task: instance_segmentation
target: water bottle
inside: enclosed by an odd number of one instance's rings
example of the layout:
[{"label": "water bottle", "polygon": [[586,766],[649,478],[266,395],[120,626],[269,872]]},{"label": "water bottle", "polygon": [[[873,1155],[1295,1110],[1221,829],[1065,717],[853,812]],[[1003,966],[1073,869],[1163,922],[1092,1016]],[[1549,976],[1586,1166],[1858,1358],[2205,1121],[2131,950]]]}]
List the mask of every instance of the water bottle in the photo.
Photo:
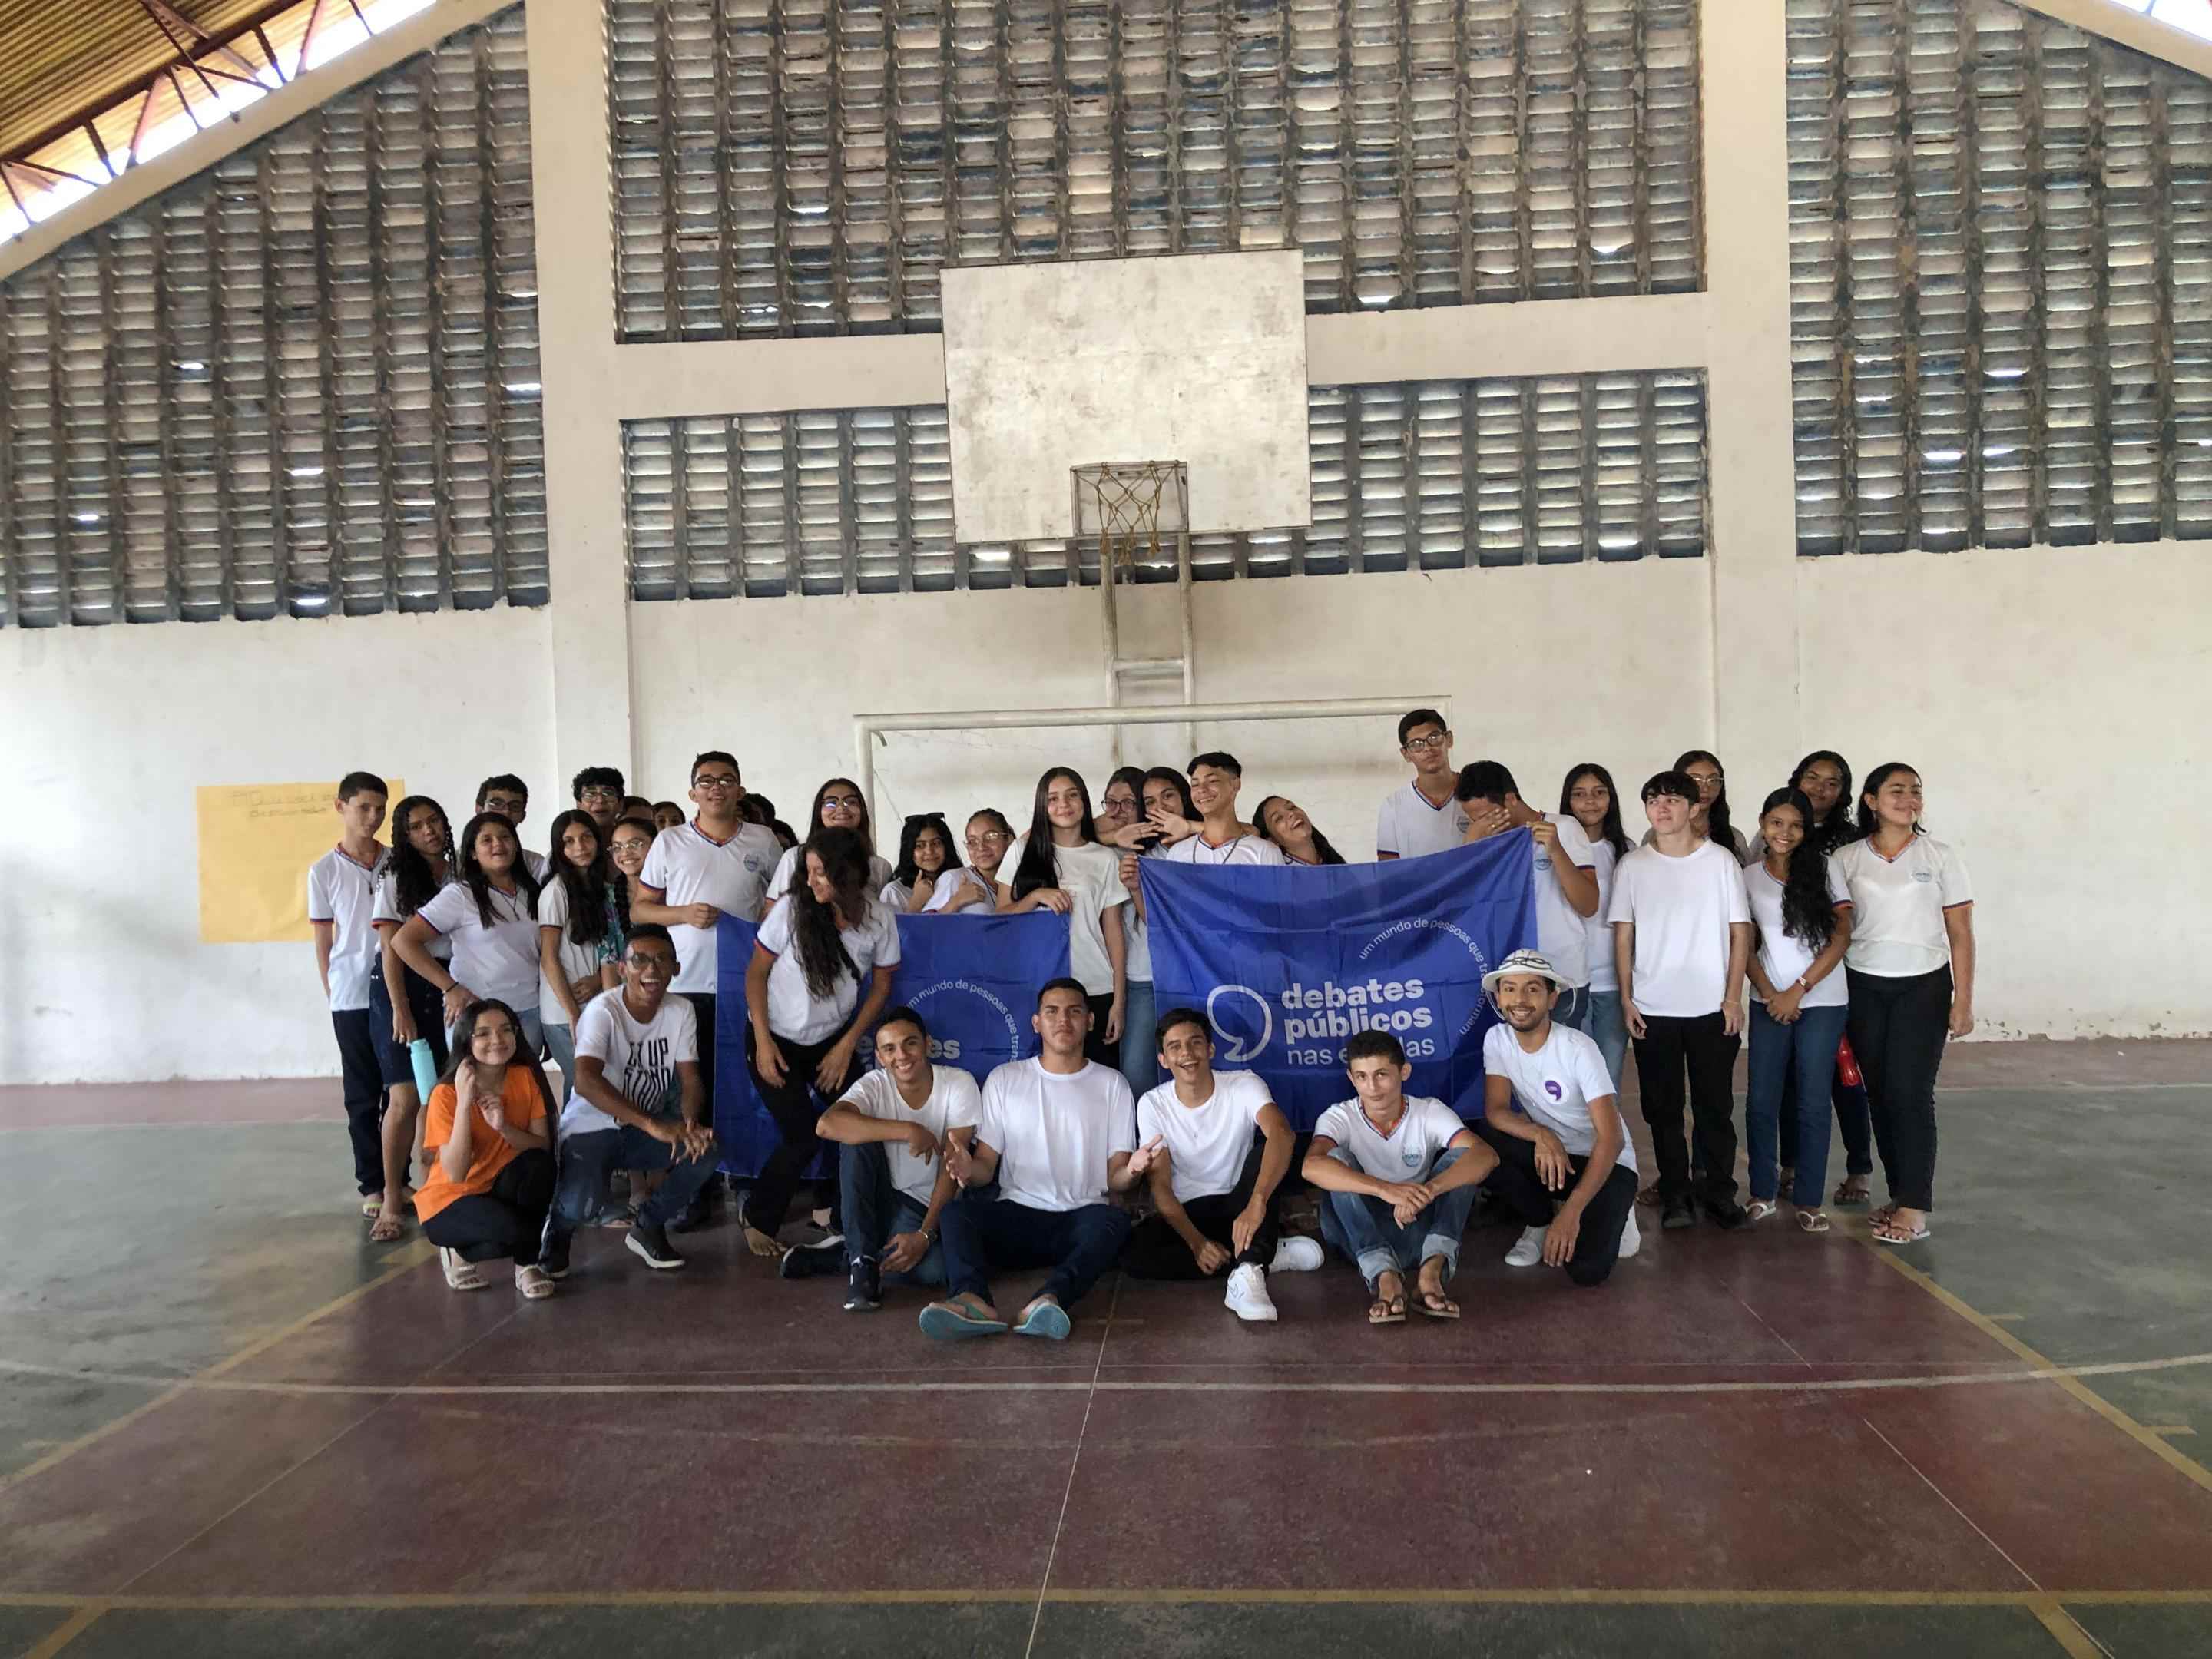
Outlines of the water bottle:
[{"label": "water bottle", "polygon": [[419,1100],[426,1103],[437,1083],[437,1074],[432,1048],[426,1039],[418,1037],[409,1043],[409,1054]]}]

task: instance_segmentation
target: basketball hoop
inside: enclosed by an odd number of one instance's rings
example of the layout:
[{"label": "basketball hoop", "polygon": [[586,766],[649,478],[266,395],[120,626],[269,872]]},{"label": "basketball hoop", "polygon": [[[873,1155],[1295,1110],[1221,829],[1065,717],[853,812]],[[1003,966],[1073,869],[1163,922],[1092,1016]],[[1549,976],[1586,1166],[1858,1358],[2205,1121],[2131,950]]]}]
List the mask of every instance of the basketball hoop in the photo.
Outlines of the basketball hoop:
[{"label": "basketball hoop", "polygon": [[1188,529],[1188,478],[1186,464],[1176,460],[1136,463],[1081,465],[1072,468],[1075,526],[1079,538],[1097,538],[1101,582],[1112,581],[1118,572],[1135,567],[1141,549],[1157,563],[1162,557],[1162,537],[1176,538]]}]

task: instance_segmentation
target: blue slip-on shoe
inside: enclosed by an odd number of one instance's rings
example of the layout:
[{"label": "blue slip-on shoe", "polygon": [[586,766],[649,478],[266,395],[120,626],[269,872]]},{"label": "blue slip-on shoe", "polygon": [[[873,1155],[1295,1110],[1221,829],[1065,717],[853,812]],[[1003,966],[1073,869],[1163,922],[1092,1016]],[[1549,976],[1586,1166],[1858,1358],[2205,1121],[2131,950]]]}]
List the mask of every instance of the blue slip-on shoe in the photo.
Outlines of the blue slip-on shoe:
[{"label": "blue slip-on shoe", "polygon": [[1042,1337],[1054,1340],[1065,1340],[1071,1333],[1072,1322],[1066,1312],[1057,1304],[1049,1303],[1038,1307],[1013,1328],[1015,1334]]},{"label": "blue slip-on shoe", "polygon": [[956,1340],[1006,1334],[1009,1328],[1004,1322],[961,1311],[952,1305],[933,1304],[922,1309],[919,1317],[920,1328],[927,1335],[938,1340]]}]

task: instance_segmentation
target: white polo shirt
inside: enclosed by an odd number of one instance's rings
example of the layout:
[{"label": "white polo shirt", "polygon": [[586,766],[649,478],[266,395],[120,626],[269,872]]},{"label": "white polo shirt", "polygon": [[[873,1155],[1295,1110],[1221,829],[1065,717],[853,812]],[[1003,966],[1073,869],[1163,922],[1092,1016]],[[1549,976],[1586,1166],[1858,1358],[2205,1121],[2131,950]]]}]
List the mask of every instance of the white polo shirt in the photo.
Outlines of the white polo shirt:
[{"label": "white polo shirt", "polygon": [[1708,840],[1698,840],[1691,854],[1673,858],[1652,847],[1635,849],[1619,862],[1608,914],[1611,923],[1634,923],[1633,981],[1627,994],[1642,1014],[1666,1018],[1695,1018],[1718,1012],[1726,996],[1731,924],[1751,921],[1742,866],[1730,853]]},{"label": "white polo shirt", "polygon": [[1400,1182],[1425,1182],[1452,1139],[1468,1127],[1445,1103],[1436,1097],[1406,1096],[1401,1118],[1388,1136],[1376,1130],[1358,1097],[1328,1107],[1317,1121],[1313,1135],[1332,1139],[1356,1168],[1374,1179]]},{"label": "white polo shirt", "polygon": [[1908,977],[1932,972],[1951,961],[1944,912],[1972,902],[1972,888],[1962,860],[1950,846],[1924,834],[1915,836],[1893,861],[1881,856],[1870,836],[1848,844],[1832,855],[1832,867],[1838,871],[1854,905],[1853,934],[1844,958],[1849,969],[1878,976]]},{"label": "white polo shirt", "polygon": [[[1597,1043],[1586,1034],[1553,1021],[1545,1045],[1533,1053],[1524,1050],[1515,1031],[1501,1022],[1486,1034],[1483,1054],[1486,1073],[1508,1080],[1516,1103],[1525,1115],[1553,1131],[1568,1153],[1587,1158],[1595,1147],[1595,1132],[1589,1102],[1618,1093]],[[1623,1121],[1624,1141],[1614,1163],[1633,1170],[1638,1166]]]},{"label": "white polo shirt", "polygon": [[[1786,989],[1808,969],[1816,954],[1809,945],[1788,932],[1783,912],[1784,885],[1765,869],[1763,860],[1746,866],[1745,876],[1748,902],[1758,934],[1759,962],[1769,981],[1778,989]],[[1804,994],[1800,1007],[1841,1006],[1848,1004],[1848,983],[1839,967]],[[1831,906],[1851,904],[1850,895],[1832,860],[1824,861]],[[1750,994],[1753,1001],[1765,1002],[1754,984]]]},{"label": "white polo shirt", "polygon": [[[373,924],[391,926],[395,931],[407,919],[399,915],[397,889],[397,871],[388,859],[386,868],[378,880],[375,902],[371,918]],[[428,948],[431,955],[440,962],[449,961],[452,951],[451,940],[440,934],[431,941]]]},{"label": "white polo shirt", "polygon": [[760,928],[757,943],[776,957],[768,978],[767,1013],[770,1032],[795,1042],[815,1043],[838,1034],[848,1021],[874,968],[896,968],[902,957],[896,917],[878,902],[870,901],[856,925],[840,928],[840,938],[855,970],[850,974],[841,972],[827,997],[816,995],[810,987],[795,948],[795,905],[780,903]]},{"label": "white polo shirt", "polygon": [[1170,1187],[1179,1202],[1228,1193],[1237,1187],[1251,1150],[1259,1111],[1271,1103],[1271,1090],[1256,1074],[1247,1071],[1215,1071],[1212,1095],[1194,1107],[1180,1099],[1173,1079],[1149,1090],[1137,1103],[1137,1140],[1140,1147],[1158,1138],[1170,1158]]},{"label": "white polo shirt", "polygon": [[[659,833],[650,846],[638,878],[641,884],[664,892],[664,902],[673,908],[703,902],[745,921],[758,922],[764,908],[766,886],[781,849],[775,835],[763,826],[741,823],[727,841],[717,841],[691,822]],[[716,930],[679,924],[669,927],[679,967],[671,989],[713,995],[718,984]]]},{"label": "white polo shirt", "polygon": [[998,1179],[1002,1199],[1055,1213],[1108,1201],[1108,1164],[1114,1154],[1135,1151],[1133,1102],[1128,1085],[1118,1072],[1091,1061],[1074,1073],[1050,1073],[1035,1058],[1002,1065],[993,1071],[983,1085],[976,1139],[1000,1154]]},{"label": "white polo shirt", "polygon": [[1203,830],[1169,847],[1162,855],[1171,861],[1211,866],[1279,866],[1288,862],[1279,848],[1255,834],[1241,835],[1217,846],[1206,843]]},{"label": "white polo shirt", "polygon": [[[781,851],[767,887],[766,902],[772,902],[785,897],[796,880],[805,848],[803,841],[799,845]],[[894,866],[880,854],[871,854],[866,889],[878,891],[893,879]],[[775,836],[769,835],[770,842],[775,843]]]},{"label": "white polo shirt", "polygon": [[464,881],[447,885],[417,912],[428,926],[450,938],[453,947],[448,967],[453,978],[483,999],[502,1000],[519,1013],[538,1008],[540,979],[539,925],[533,914],[527,892],[519,885],[512,895],[491,888],[488,893],[492,925],[486,927],[472,892]]},{"label": "white polo shirt", "polygon": [[1444,851],[1464,843],[1470,821],[1462,803],[1448,797],[1441,806],[1432,805],[1411,780],[1387,796],[1379,811],[1376,835],[1376,852],[1409,858]]},{"label": "white polo shirt", "polygon": [[329,1006],[333,1012],[366,1009],[369,1005],[371,982],[380,965],[380,944],[373,924],[377,888],[389,862],[389,851],[380,844],[374,862],[364,866],[337,845],[309,867],[307,881],[307,913],[311,922],[331,922],[334,931],[328,967]]},{"label": "white polo shirt", "polygon": [[[847,1090],[839,1102],[872,1119],[904,1124],[921,1124],[942,1144],[949,1128],[975,1126],[981,1116],[981,1093],[972,1076],[956,1066],[933,1065],[931,1092],[920,1109],[906,1104],[890,1073],[879,1067],[866,1073]],[[916,1158],[902,1140],[884,1143],[893,1187],[926,1209],[933,1193],[939,1162]]]}]

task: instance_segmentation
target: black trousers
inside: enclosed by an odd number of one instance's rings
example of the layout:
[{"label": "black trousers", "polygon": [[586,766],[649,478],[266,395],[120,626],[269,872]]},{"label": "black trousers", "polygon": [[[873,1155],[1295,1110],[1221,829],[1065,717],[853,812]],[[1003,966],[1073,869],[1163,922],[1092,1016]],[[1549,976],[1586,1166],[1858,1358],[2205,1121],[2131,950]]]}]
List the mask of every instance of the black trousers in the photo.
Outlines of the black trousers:
[{"label": "black trousers", "polygon": [[1105,1030],[1113,1000],[1110,994],[1103,996],[1091,995],[1087,998],[1092,1017],[1091,1030],[1085,1041],[1085,1050],[1086,1059],[1116,1070],[1120,1067],[1120,1042],[1106,1041]]},{"label": "black trousers", "polygon": [[[1534,1143],[1498,1132],[1484,1123],[1474,1125],[1477,1134],[1498,1155],[1499,1164],[1483,1184],[1523,1226],[1548,1227],[1554,1218],[1554,1202],[1579,1182],[1588,1165],[1588,1158],[1569,1154],[1569,1188],[1556,1194],[1545,1187],[1536,1165]],[[1587,1287],[1604,1284],[1617,1263],[1621,1236],[1638,1191],[1636,1171],[1617,1163],[1584,1209],[1574,1254],[1564,1267],[1572,1284]]]},{"label": "black trousers", "polygon": [[696,1015],[697,1049],[702,1090],[702,1122],[711,1128],[714,1123],[715,1023],[717,1001],[716,994],[687,993]]},{"label": "black trousers", "polygon": [[331,1018],[341,1059],[343,1098],[359,1193],[365,1196],[382,1193],[384,1187],[381,1121],[385,1097],[382,1073],[368,1007],[332,1012]]},{"label": "black trousers", "polygon": [[1932,1184],[1938,1147],[1934,1094],[1947,1040],[1954,987],[1948,964],[1923,975],[1893,978],[1848,969],[1850,1001],[1847,1028],[1867,1090],[1872,1127],[1892,1201],[1922,1212],[1932,1208]]},{"label": "black trousers", "polygon": [[[754,1180],[744,1203],[744,1224],[773,1237],[782,1224],[803,1172],[823,1146],[816,1131],[822,1107],[815,1093],[814,1074],[822,1060],[843,1036],[842,1031],[816,1043],[801,1043],[781,1036],[775,1040],[784,1063],[784,1082],[772,1085],[761,1075],[757,1057],[757,1038],[749,1028],[746,1046],[747,1063],[753,1084],[779,1130],[780,1142]],[[828,1097],[833,1100],[844,1085],[842,1079]]]},{"label": "black trousers", "polygon": [[521,1152],[501,1170],[489,1192],[458,1198],[423,1223],[423,1233],[434,1245],[455,1250],[471,1262],[511,1256],[518,1267],[536,1264],[555,1188],[556,1167],[551,1152],[535,1149]]},{"label": "black trousers", "polygon": [[[1643,1117],[1652,1133],[1662,1202],[1695,1197],[1723,1207],[1735,1202],[1737,1138],[1734,1120],[1733,1069],[1741,1039],[1725,1031],[1723,1015],[1718,1011],[1698,1017],[1644,1016],[1646,1036],[1634,1040]],[[1689,1153],[1683,1130],[1686,1075],[1700,1181],[1692,1192]]]},{"label": "black trousers", "polygon": [[[1256,1131],[1237,1185],[1226,1193],[1200,1196],[1183,1201],[1184,1213],[1201,1235],[1230,1250],[1237,1264],[1267,1267],[1273,1259],[1279,1231],[1272,1195],[1265,1218],[1245,1251],[1237,1253],[1233,1242],[1233,1222],[1249,1206],[1257,1183],[1265,1148],[1265,1135]],[[1203,1278],[1191,1249],[1164,1218],[1156,1212],[1133,1226],[1121,1260],[1122,1270],[1134,1277],[1160,1279],[1195,1279]]]}]

